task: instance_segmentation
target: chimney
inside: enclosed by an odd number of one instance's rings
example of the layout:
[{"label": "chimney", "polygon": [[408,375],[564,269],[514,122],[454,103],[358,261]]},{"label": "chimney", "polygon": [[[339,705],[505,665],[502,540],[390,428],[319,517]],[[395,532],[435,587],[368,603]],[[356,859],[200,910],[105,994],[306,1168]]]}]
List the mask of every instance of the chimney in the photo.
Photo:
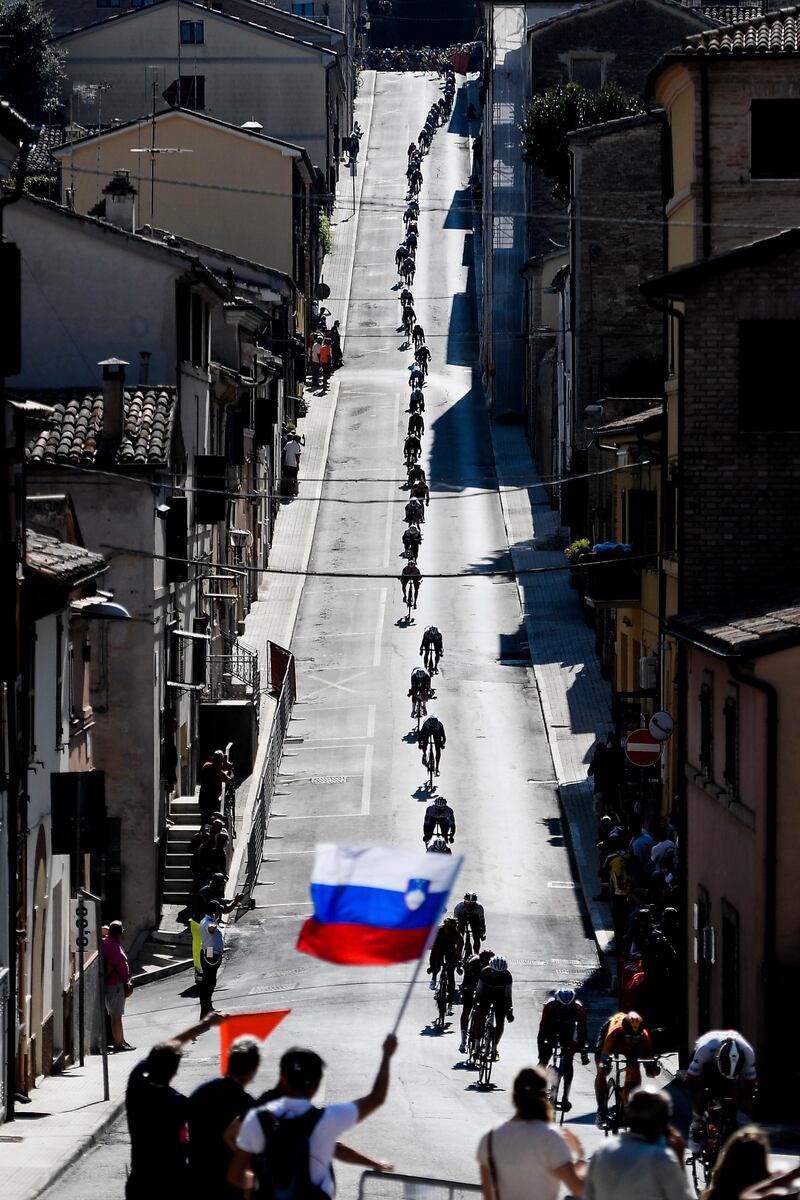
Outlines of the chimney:
[{"label": "chimney", "polygon": [[107,442],[119,443],[122,439],[124,427],[124,394],[125,368],[129,365],[125,360],[110,358],[97,364],[102,367],[103,389],[103,440]]},{"label": "chimney", "polygon": [[135,204],[136,190],[130,181],[130,171],[123,169],[114,171],[112,178],[103,190],[105,198],[105,219],[110,223],[127,232],[133,232],[135,228]]}]

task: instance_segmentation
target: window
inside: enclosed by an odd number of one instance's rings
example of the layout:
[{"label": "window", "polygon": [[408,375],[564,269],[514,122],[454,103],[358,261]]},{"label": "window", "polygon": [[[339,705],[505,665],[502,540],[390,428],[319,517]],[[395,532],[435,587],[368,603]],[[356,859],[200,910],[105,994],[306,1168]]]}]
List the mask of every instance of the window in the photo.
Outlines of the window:
[{"label": "window", "polygon": [[778,100],[755,100],[751,102],[751,179],[800,179],[800,142],[797,137],[798,122],[800,122],[800,99],[782,99]]},{"label": "window", "polygon": [[186,75],[174,80],[163,93],[163,98],[171,107],[180,107],[200,111],[205,108],[205,77],[201,75]]},{"label": "window", "polygon": [[294,15],[303,17],[314,18],[314,0],[293,0],[292,5],[292,11]]},{"label": "window", "polygon": [[632,545],[635,554],[656,554],[658,550],[658,510],[657,493],[652,490],[629,490],[628,495],[628,517],[627,526],[628,532],[626,540]]},{"label": "window", "polygon": [[182,45],[204,44],[204,21],[180,20],[180,39]]},{"label": "window", "polygon": [[721,1027],[731,1029],[738,1028],[740,1017],[740,959],[739,936],[739,915],[737,909],[723,898],[721,905],[722,994]]},{"label": "window", "polygon": [[739,383],[738,418],[740,431],[762,431],[771,432],[800,430],[800,394],[796,366],[796,350],[800,337],[800,320],[745,320],[739,322]]},{"label": "window", "polygon": [[570,81],[581,85],[590,90],[599,90],[603,84],[603,64],[601,58],[594,56],[572,56],[569,63]]},{"label": "window", "polygon": [[704,672],[705,678],[699,692],[700,722],[700,763],[705,778],[710,780],[713,776],[713,691],[712,678],[709,672]]},{"label": "window", "polygon": [[723,711],[724,719],[724,759],[723,778],[732,797],[738,799],[739,791],[739,727],[738,690],[734,693],[729,695],[726,700]]}]

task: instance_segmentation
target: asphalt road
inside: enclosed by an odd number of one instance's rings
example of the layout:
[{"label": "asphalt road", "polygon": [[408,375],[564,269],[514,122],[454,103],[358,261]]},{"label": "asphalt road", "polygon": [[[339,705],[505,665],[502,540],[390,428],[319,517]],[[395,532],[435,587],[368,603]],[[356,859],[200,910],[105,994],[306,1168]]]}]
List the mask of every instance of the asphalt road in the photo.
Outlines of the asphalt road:
[{"label": "asphalt road", "polygon": [[[422,818],[428,798],[406,695],[424,624],[436,623],[444,633],[445,651],[433,710],[444,720],[448,739],[438,786],[456,811],[456,850],[466,857],[458,891],[476,890],[487,911],[488,945],[508,958],[515,981],[516,1023],[508,1027],[491,1092],[480,1092],[458,1053],[457,1021],[441,1036],[430,1028],[435,1008],[425,977],[417,984],[402,1026],[388,1105],[351,1136],[352,1144],[394,1163],[398,1171],[474,1182],[475,1150],[481,1132],[511,1115],[510,1087],[517,1068],[536,1061],[535,1034],[542,1003],[556,985],[580,985],[595,1028],[607,1006],[562,830],[549,752],[512,578],[487,573],[510,568],[484,403],[473,369],[476,353],[471,221],[465,190],[469,167],[463,96],[425,161],[415,299],[433,356],[426,396],[424,459],[433,490],[419,563],[423,573],[455,573],[455,578],[425,579],[414,623],[407,627],[398,582],[405,490],[401,448],[406,425],[408,351],[402,351],[393,257],[402,229],[406,145],[415,137],[439,83],[419,75],[379,75],[362,198],[344,367],[322,503],[294,640],[299,691],[252,913],[233,929],[215,1002],[224,1011],[290,1006],[292,1013],[267,1044],[263,1083],[273,1081],[277,1055],[289,1044],[311,1044],[328,1061],[327,1100],[353,1099],[369,1090],[383,1036],[390,1030],[412,968],[343,969],[299,955],[293,948],[301,921],[309,913],[308,884],[314,845],[319,840],[421,846]],[[99,1146],[58,1183],[59,1197],[119,1194],[126,1160],[124,1127],[118,1122]],[[196,1000],[176,998],[176,980],[152,986],[153,1019],[179,1029],[195,1018]],[[595,1143],[590,1070],[577,1066],[570,1121],[590,1150]],[[179,1077],[186,1089],[214,1072],[213,1046],[200,1043]],[[351,1167],[339,1171],[340,1197],[354,1195],[358,1176]]]}]

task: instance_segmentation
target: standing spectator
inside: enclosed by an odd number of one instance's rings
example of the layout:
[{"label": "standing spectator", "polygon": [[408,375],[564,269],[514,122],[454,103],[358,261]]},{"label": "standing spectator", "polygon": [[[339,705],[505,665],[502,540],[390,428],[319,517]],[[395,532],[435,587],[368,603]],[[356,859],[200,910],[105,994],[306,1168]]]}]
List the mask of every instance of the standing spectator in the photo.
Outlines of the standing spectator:
[{"label": "standing spectator", "polygon": [[126,1186],[126,1200],[177,1200],[189,1191],[187,1148],[188,1099],[171,1086],[180,1064],[182,1045],[193,1040],[223,1019],[216,1014],[212,1014],[171,1040],[153,1046],[146,1059],[136,1065],[129,1078],[126,1093],[126,1108],[131,1147],[131,1167]]},{"label": "standing spectator", "polygon": [[323,343],[323,339],[321,335],[316,335],[313,340],[310,353],[311,367],[311,375],[312,387],[318,387],[320,379],[320,355]]},{"label": "standing spectator", "polygon": [[200,786],[198,799],[200,810],[201,824],[210,824],[214,814],[220,807],[220,802],[225,784],[233,781],[233,775],[226,763],[226,756],[223,750],[219,749],[214,751],[212,759],[205,761],[201,766],[199,773]]},{"label": "standing spectator", "polygon": [[290,495],[297,495],[298,485],[299,465],[302,451],[301,446],[296,434],[291,433],[283,449],[283,469],[287,482],[287,490]]},{"label": "standing spectator", "polygon": [[217,873],[211,876],[210,882],[198,890],[184,913],[188,913],[188,921],[192,939],[193,960],[196,984],[201,985],[203,977],[201,959],[202,943],[200,925],[207,914],[208,906],[213,900],[219,903],[222,913],[226,914],[233,910],[243,897],[239,892],[233,898],[225,900],[224,896],[227,874]]},{"label": "standing spectator", "polygon": [[330,336],[332,348],[333,368],[335,370],[341,367],[343,360],[341,345],[340,323],[337,319],[333,324]]},{"label": "standing spectator", "polygon": [[703,1192],[701,1200],[738,1200],[742,1190],[767,1179],[769,1175],[768,1155],[769,1151],[769,1142],[766,1134],[756,1126],[750,1125],[739,1129],[727,1140],[718,1158],[713,1170],[711,1186]]},{"label": "standing spectator", "polygon": [[[539,1068],[526,1068],[519,1072],[514,1082],[513,1097],[515,1117],[484,1135],[479,1144],[477,1154],[484,1200],[557,1200],[561,1182],[576,1196],[580,1198],[583,1188],[583,1154],[581,1144],[572,1132],[553,1126],[553,1111],[548,1098],[547,1072]],[[573,1150],[578,1157],[573,1162]]]},{"label": "standing spectator", "polygon": [[330,337],[326,337],[323,342],[320,352],[320,364],[322,372],[322,385],[323,391],[327,390],[328,385],[332,369],[332,343]]},{"label": "standing spectator", "polygon": [[672,1104],[666,1092],[641,1088],[633,1092],[628,1103],[628,1130],[619,1137],[607,1140],[593,1155],[586,1174],[583,1193],[584,1200],[618,1200],[622,1197],[634,1197],[638,1200],[691,1200],[693,1194],[682,1166],[684,1144],[679,1134],[670,1124]]},{"label": "standing spectator", "polygon": [[631,850],[638,862],[643,877],[647,878],[652,872],[651,851],[654,844],[654,840],[643,822],[642,817],[638,815],[634,818],[633,825],[634,836],[631,841]]},{"label": "standing spectator", "polygon": [[256,1102],[246,1089],[254,1078],[260,1065],[260,1044],[254,1037],[242,1036],[233,1041],[229,1050],[226,1074],[201,1085],[189,1097],[188,1123],[189,1127],[189,1158],[191,1177],[191,1194],[194,1200],[241,1200],[242,1192],[227,1183],[227,1172],[233,1157],[233,1150],[242,1120]]},{"label": "standing spectator", "polygon": [[129,1051],[136,1049],[124,1039],[123,1020],[126,999],[132,995],[133,988],[130,982],[130,969],[128,960],[121,943],[124,930],[121,920],[113,920],[108,927],[108,933],[102,940],[102,947],[105,993],[105,1005],[110,1021],[114,1053]]},{"label": "standing spectator", "polygon": [[389,1087],[389,1062],[397,1047],[397,1039],[391,1034],[384,1041],[381,1061],[371,1091],[365,1096],[351,1103],[338,1104],[318,1109],[311,1102],[320,1085],[325,1063],[315,1052],[304,1049],[289,1049],[280,1060],[279,1096],[249,1113],[245,1118],[236,1142],[237,1149],[229,1173],[229,1182],[249,1191],[252,1183],[251,1164],[254,1157],[262,1156],[268,1145],[263,1122],[303,1120],[309,1147],[309,1170],[311,1183],[332,1199],[336,1193],[332,1165],[339,1135],[368,1117],[384,1103]]},{"label": "standing spectator", "polygon": [[595,745],[587,773],[593,782],[594,796],[594,811],[598,820],[610,810],[615,807],[617,782],[616,777],[616,763],[606,743],[599,739]]},{"label": "standing spectator", "polygon": [[198,989],[200,1002],[200,1015],[201,1019],[214,1012],[212,999],[216,986],[218,973],[224,951],[224,938],[221,923],[222,907],[219,901],[211,900],[207,907],[207,913],[200,923],[200,938],[201,942],[200,959],[202,979]]}]

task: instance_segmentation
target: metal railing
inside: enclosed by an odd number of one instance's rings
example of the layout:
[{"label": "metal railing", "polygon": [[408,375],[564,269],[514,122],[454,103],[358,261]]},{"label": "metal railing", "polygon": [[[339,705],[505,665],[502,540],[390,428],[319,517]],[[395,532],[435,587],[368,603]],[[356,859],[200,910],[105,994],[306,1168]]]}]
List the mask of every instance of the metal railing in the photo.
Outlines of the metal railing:
[{"label": "metal railing", "polygon": [[8,1024],[8,1006],[10,1002],[9,969],[4,968],[0,970],[0,1125],[6,1120],[8,1104],[7,1089],[9,1062],[8,1057],[7,1032]]},{"label": "metal railing", "polygon": [[362,1175],[359,1187],[359,1200],[460,1200],[481,1193],[482,1188],[478,1184],[424,1177],[373,1171],[365,1171]]},{"label": "metal railing", "polygon": [[236,698],[240,693],[239,689],[245,687],[256,704],[260,703],[260,672],[257,652],[243,645],[235,638],[227,634],[222,634],[222,640],[228,651],[221,654],[211,653],[208,657],[207,686],[207,698],[212,701]]},{"label": "metal railing", "polygon": [[261,867],[266,829],[273,794],[283,753],[284,741],[289,724],[296,695],[295,673],[293,656],[289,655],[288,667],[285,673],[273,715],[262,772],[259,781],[248,838],[244,870],[243,891],[247,897],[251,895]]}]

